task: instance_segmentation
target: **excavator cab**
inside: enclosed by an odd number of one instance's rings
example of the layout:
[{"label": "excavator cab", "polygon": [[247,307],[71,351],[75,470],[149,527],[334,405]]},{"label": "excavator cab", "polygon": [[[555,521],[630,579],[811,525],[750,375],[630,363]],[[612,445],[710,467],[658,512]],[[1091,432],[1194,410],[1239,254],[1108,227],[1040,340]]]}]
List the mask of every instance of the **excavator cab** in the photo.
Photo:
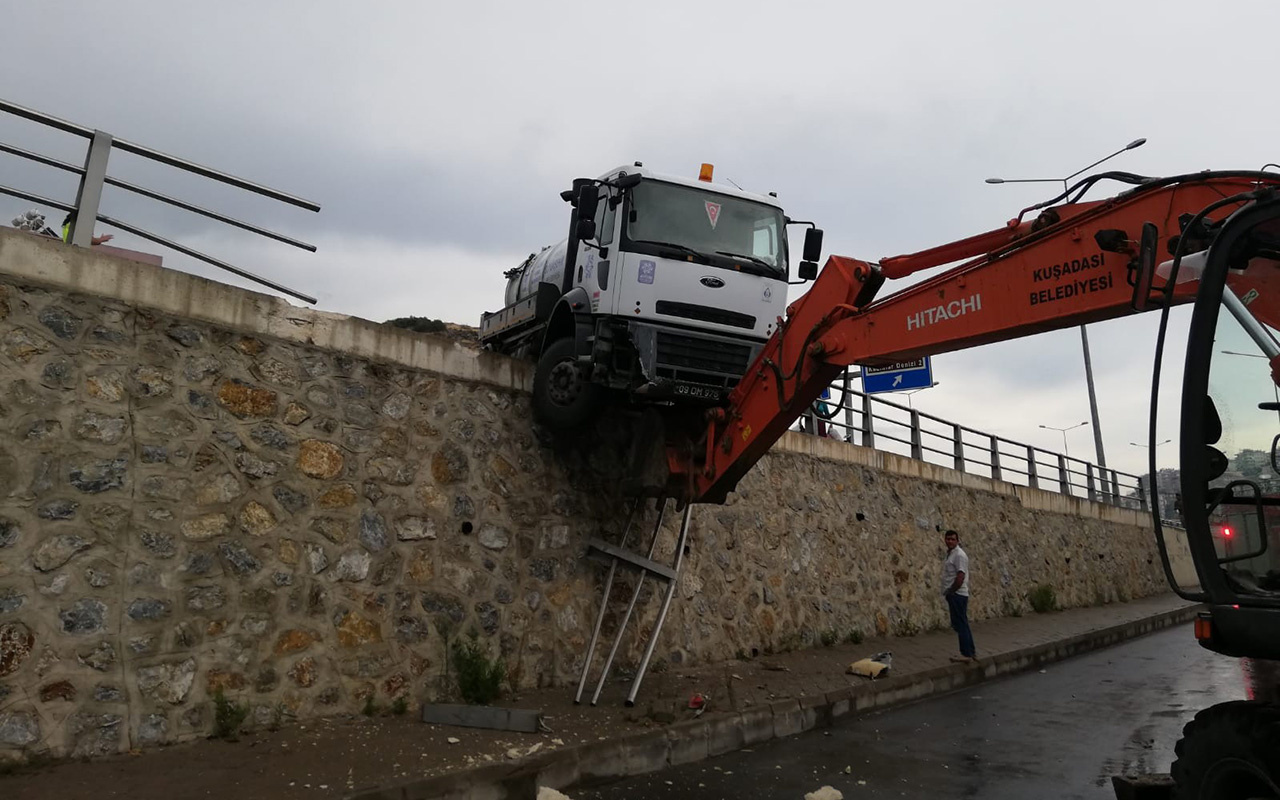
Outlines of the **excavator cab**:
[{"label": "excavator cab", "polygon": [[[1166,571],[1175,590],[1185,598],[1205,603],[1193,630],[1200,645],[1219,653],[1244,658],[1248,674],[1275,682],[1280,654],[1280,387],[1280,199],[1258,191],[1248,202],[1215,226],[1200,252],[1182,254],[1161,266],[1167,282],[1200,280],[1188,328],[1180,405],[1179,481],[1180,499],[1176,511],[1161,503],[1161,491],[1153,491],[1153,512]],[[1247,699],[1202,709],[1185,728],[1171,769],[1174,798],[1280,798],[1280,705],[1275,685],[1250,685]],[[1174,515],[1180,516],[1200,586],[1179,586],[1172,576],[1163,529]],[[1155,475],[1156,419],[1153,415],[1151,471]],[[1168,332],[1169,312],[1166,307],[1160,336]],[[1187,275],[1171,274],[1174,261]]]},{"label": "excavator cab", "polygon": [[1223,222],[1206,251],[1181,257],[1182,265],[1199,274],[1200,286],[1190,319],[1181,402],[1180,472],[1181,512],[1200,585],[1199,592],[1183,592],[1211,606],[1199,628],[1201,645],[1225,654],[1280,659],[1280,390],[1275,377],[1280,370],[1280,198],[1247,204]]}]

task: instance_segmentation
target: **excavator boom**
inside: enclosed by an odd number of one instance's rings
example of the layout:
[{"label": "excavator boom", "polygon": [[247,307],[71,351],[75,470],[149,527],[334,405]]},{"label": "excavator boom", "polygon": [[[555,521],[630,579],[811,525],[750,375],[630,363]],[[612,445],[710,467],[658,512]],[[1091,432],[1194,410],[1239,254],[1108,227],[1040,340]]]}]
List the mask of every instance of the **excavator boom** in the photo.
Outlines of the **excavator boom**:
[{"label": "excavator boom", "polygon": [[[1192,216],[1215,201],[1267,185],[1280,187],[1280,174],[1248,172],[1207,172],[1161,179],[1135,179],[1136,187],[1107,200],[1066,203],[1041,209],[1034,220],[1024,221],[1027,211],[1001,229],[918,253],[871,262],[832,255],[808,292],[788,308],[788,314],[731,395],[727,408],[713,409],[701,439],[667,443],[667,464],[671,494],[694,503],[722,503],[738,482],[832,381],[849,365],[876,366],[1137,313],[1160,303],[1185,303],[1195,298],[1197,281],[1179,279],[1175,287],[1162,286],[1158,264],[1169,261],[1181,237],[1185,254],[1202,250],[1203,228],[1183,230]],[[884,279],[969,259],[929,279],[877,301],[874,295]],[[1086,180],[1077,198],[1103,175]],[[1219,220],[1239,206],[1239,202],[1218,212]]]}]

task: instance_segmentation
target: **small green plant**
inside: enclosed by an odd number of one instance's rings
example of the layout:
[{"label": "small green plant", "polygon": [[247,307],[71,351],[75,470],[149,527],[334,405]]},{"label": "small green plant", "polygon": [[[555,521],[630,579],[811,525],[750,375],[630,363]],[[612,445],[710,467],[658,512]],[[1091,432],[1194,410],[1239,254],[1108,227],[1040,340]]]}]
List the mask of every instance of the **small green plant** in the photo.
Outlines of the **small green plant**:
[{"label": "small green plant", "polygon": [[820,641],[823,647],[830,647],[836,644],[838,640],[838,633],[833,629],[829,629],[829,630],[822,632],[820,636]]},{"label": "small green plant", "polygon": [[1055,610],[1057,606],[1056,596],[1053,587],[1046,584],[1041,584],[1033,588],[1028,597],[1028,600],[1032,608],[1038,613],[1046,613]]},{"label": "small green plant", "polygon": [[652,664],[650,669],[653,674],[664,674],[668,671],[670,662],[664,658],[660,658]]},{"label": "small green plant", "polygon": [[919,624],[908,615],[904,617],[894,624],[894,637],[909,637],[914,636],[921,632],[921,628]]},{"label": "small green plant", "polygon": [[237,704],[227,699],[222,689],[218,688],[213,696],[214,712],[214,726],[213,737],[230,741],[237,741],[238,732],[248,715],[250,710],[247,704]]},{"label": "small green plant", "polygon": [[456,670],[458,692],[464,702],[475,705],[487,705],[501,695],[501,682],[505,674],[505,667],[500,659],[491,659],[486,648],[479,643],[477,635],[473,632],[469,639],[454,641],[452,646],[454,666]]},{"label": "small green plant", "polygon": [[849,631],[845,638],[845,642],[849,644],[857,645],[862,643],[864,636],[861,630],[856,628]]},{"label": "small green plant", "polygon": [[736,652],[735,659],[741,661],[745,661],[749,658],[745,650],[740,647]]},{"label": "small green plant", "polygon": [[363,714],[368,717],[372,717],[376,715],[378,710],[371,692],[366,698],[365,704],[362,709]]},{"label": "small green plant", "polygon": [[392,703],[391,710],[392,714],[396,716],[402,716],[406,714],[408,710],[408,700],[404,696],[400,696]]}]

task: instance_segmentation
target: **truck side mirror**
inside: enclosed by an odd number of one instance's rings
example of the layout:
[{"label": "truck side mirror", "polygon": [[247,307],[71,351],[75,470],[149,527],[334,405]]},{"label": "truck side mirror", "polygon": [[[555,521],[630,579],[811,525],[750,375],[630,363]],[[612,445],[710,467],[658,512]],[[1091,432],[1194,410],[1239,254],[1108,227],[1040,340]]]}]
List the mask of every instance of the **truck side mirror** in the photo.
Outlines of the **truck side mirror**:
[{"label": "truck side mirror", "polygon": [[801,281],[810,281],[816,279],[818,268],[816,261],[801,261],[798,267],[798,275]]},{"label": "truck side mirror", "polygon": [[589,182],[579,185],[577,197],[577,212],[579,221],[594,221],[599,198],[599,192],[594,182]]},{"label": "truck side mirror", "polygon": [[620,189],[629,189],[638,185],[642,181],[642,176],[636,172],[631,174],[623,175],[613,182],[614,186]]},{"label": "truck side mirror", "polygon": [[[806,232],[803,249],[803,261],[810,262],[816,262],[820,260],[824,233],[822,229],[814,228],[809,228]],[[804,278],[803,271],[800,276]],[[816,276],[816,264],[814,275]]]},{"label": "truck side mirror", "polygon": [[596,224],[594,220],[590,219],[579,219],[576,231],[576,235],[579,240],[587,240],[594,239],[596,235]]}]

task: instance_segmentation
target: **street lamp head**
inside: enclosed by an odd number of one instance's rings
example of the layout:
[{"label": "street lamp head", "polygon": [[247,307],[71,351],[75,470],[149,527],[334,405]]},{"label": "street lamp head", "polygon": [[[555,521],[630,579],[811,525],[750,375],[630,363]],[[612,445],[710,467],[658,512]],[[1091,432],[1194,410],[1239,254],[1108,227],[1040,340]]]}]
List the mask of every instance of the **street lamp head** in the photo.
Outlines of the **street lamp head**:
[{"label": "street lamp head", "polygon": [[1130,150],[1138,148],[1146,143],[1147,139],[1145,138],[1139,138],[1133,141],[1126,145],[1125,150]]},{"label": "street lamp head", "polygon": [[996,185],[1005,183],[1004,179],[995,177],[985,179],[985,183]]}]

